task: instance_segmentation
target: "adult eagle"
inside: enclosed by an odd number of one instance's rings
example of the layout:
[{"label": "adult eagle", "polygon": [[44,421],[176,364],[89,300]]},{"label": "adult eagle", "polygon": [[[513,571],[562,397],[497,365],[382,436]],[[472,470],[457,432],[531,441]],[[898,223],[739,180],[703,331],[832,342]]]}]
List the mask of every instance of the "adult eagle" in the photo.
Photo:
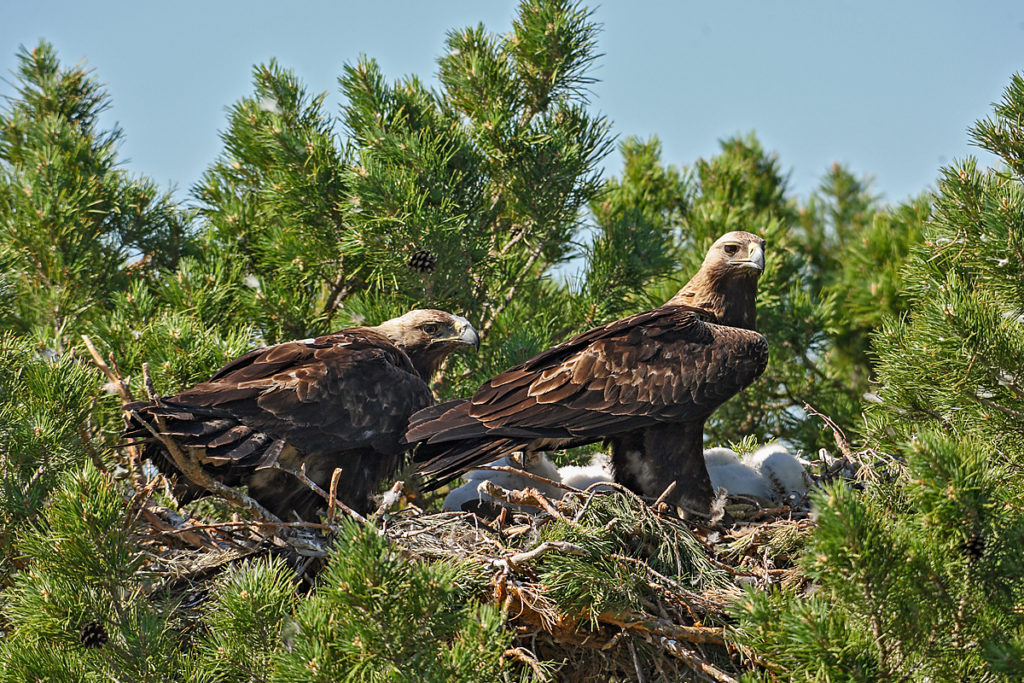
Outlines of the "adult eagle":
[{"label": "adult eagle", "polygon": [[[381,482],[395,474],[408,447],[402,438],[411,414],[435,403],[428,382],[444,357],[461,345],[480,346],[477,332],[466,319],[438,310],[415,310],[374,327],[353,327],[315,338],[288,342],[254,350],[226,364],[210,380],[161,401],[125,406],[130,416],[126,437],[146,439],[145,453],[165,474],[174,471],[173,461],[140,421],[164,425],[165,434],[173,438],[187,455],[223,484],[248,486],[249,494],[277,516],[290,520],[292,511],[303,519],[313,519],[325,501],[288,473],[270,468],[275,462],[296,470],[304,467],[307,476],[326,490],[335,467],[343,469],[337,498],[358,511],[368,511]],[[179,481],[176,492],[185,503],[206,493],[192,482]]]},{"label": "adult eagle", "polygon": [[486,381],[472,397],[425,408],[412,416],[406,439],[420,444],[415,456],[421,471],[437,486],[469,469],[511,452],[559,449],[605,440],[610,446],[616,480],[639,494],[654,498],[676,481],[670,502],[706,511],[714,495],[703,457],[703,424],[719,405],[754,381],[764,371],[768,356],[768,343],[755,329],[756,283],[764,267],[764,240],[754,234],[738,231],[725,234],[713,244],[697,274],[666,305],[594,329],[574,337]]}]

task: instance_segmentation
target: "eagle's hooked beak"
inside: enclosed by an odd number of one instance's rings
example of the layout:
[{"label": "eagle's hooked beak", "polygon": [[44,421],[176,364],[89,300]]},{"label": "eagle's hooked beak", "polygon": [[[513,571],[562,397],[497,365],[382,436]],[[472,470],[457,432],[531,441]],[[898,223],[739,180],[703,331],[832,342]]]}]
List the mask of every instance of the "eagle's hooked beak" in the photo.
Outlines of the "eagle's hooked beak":
[{"label": "eagle's hooked beak", "polygon": [[741,267],[755,270],[759,273],[763,272],[765,264],[765,259],[763,250],[759,244],[752,242],[748,246],[748,255],[747,259],[733,261],[733,263]]},{"label": "eagle's hooked beak", "polygon": [[480,336],[470,322],[464,318],[458,316],[454,316],[456,321],[456,330],[457,336],[453,337],[452,340],[472,346],[478,350],[480,346]]}]

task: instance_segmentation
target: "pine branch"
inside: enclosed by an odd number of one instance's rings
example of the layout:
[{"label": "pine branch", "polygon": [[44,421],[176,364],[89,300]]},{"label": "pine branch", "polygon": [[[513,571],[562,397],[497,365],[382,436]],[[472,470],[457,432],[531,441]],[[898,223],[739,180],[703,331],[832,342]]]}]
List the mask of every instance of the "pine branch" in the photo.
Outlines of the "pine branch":
[{"label": "pine branch", "polygon": [[487,333],[504,310],[515,298],[518,288],[522,283],[525,277],[529,275],[531,270],[543,251],[543,245],[538,245],[531,251],[525,266],[520,270],[520,276],[511,284],[500,304],[496,307],[487,306],[488,316],[481,328],[481,337]]}]

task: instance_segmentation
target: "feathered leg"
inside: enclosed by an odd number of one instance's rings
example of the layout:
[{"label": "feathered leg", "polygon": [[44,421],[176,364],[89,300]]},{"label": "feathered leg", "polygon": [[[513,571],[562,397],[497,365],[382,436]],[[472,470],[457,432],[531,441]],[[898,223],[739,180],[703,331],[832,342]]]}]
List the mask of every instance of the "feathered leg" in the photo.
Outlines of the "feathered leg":
[{"label": "feathered leg", "polygon": [[640,495],[655,499],[674,481],[676,485],[666,502],[701,512],[709,511],[714,494],[703,456],[703,421],[651,427],[611,439],[612,460],[616,480]]}]

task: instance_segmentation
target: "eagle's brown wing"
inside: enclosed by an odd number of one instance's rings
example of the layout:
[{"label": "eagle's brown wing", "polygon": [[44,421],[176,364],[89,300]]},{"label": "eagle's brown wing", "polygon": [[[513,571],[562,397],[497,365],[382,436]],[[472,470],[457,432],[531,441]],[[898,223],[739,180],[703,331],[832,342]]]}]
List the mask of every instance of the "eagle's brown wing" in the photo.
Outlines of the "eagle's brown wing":
[{"label": "eagle's brown wing", "polygon": [[[411,413],[434,403],[428,385],[417,375],[406,355],[381,335],[370,330],[355,328],[309,340],[289,342],[252,351],[224,366],[212,379],[158,403],[130,406],[144,419],[162,418],[167,433],[179,441],[199,462],[226,476],[226,483],[237,483],[241,471],[270,464],[287,444],[303,455],[367,449],[395,459],[406,447],[401,438]],[[127,432],[128,437],[150,436],[137,421]]]},{"label": "eagle's brown wing", "polygon": [[554,448],[588,443],[651,426],[702,420],[718,406],[759,376],[767,363],[768,345],[758,332],[709,323],[705,312],[686,306],[665,306],[588,331],[490,379],[469,400],[431,407],[412,417],[406,439],[421,442],[416,459],[425,463],[420,470],[440,483],[477,464],[512,450]]}]

